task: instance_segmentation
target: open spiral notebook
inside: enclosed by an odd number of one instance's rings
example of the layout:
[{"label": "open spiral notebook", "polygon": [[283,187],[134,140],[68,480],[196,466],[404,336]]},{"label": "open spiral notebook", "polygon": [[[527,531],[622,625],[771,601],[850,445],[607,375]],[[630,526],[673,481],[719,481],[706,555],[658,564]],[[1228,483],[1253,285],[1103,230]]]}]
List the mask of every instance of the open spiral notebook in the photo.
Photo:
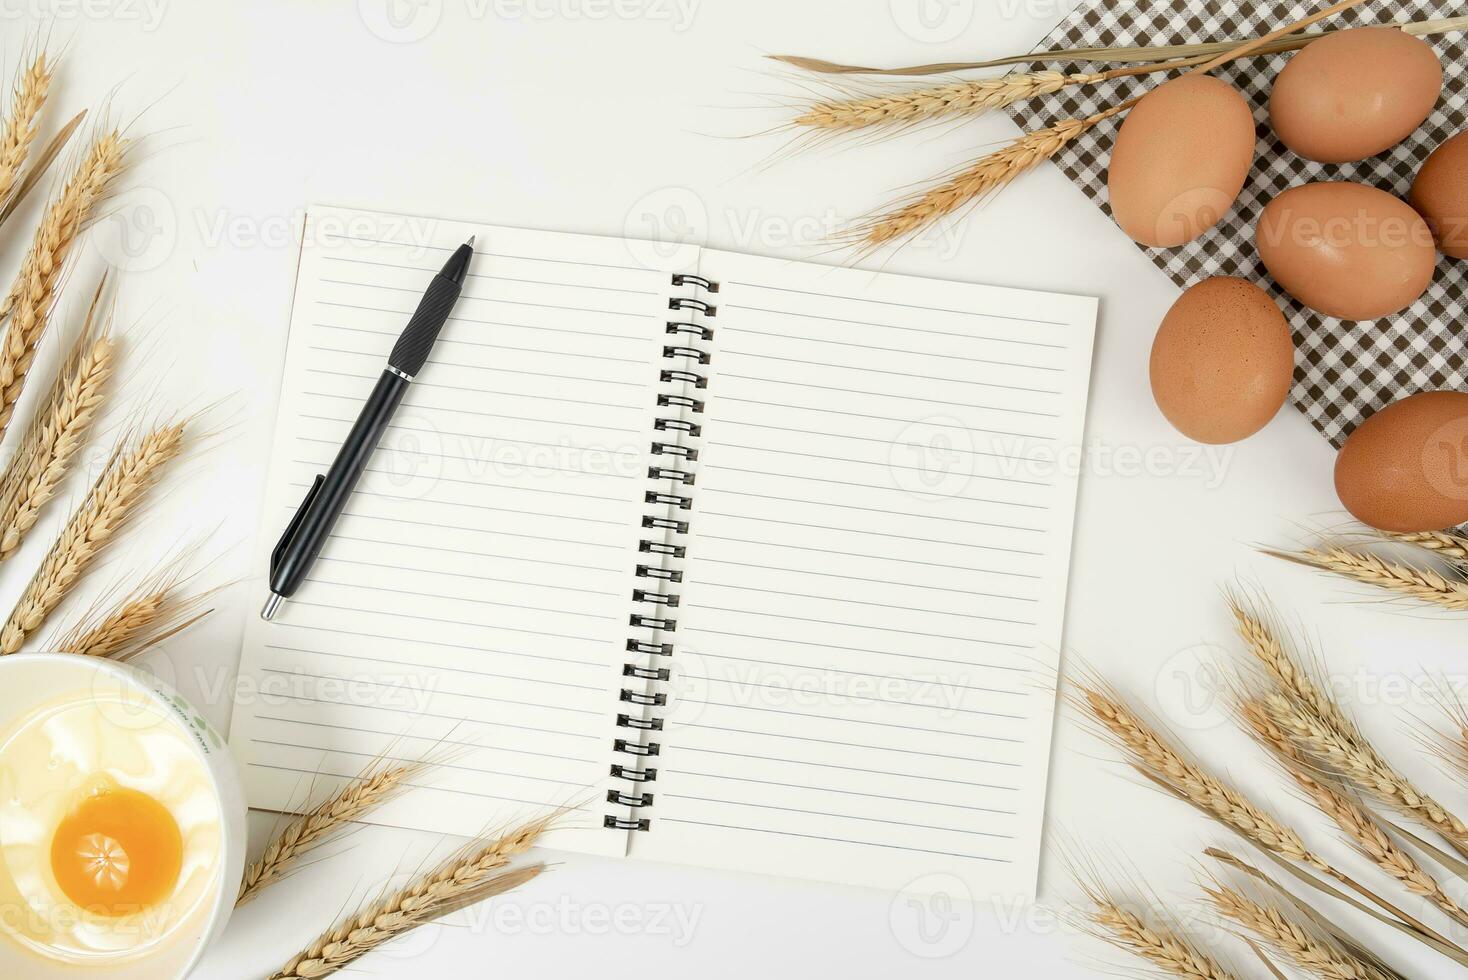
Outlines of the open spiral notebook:
[{"label": "open spiral notebook", "polygon": [[567,803],[584,804],[548,842],[562,848],[900,889],[936,871],[961,876],[976,896],[1032,894],[1036,882],[1077,478],[1096,306],[1090,298],[897,276],[697,248],[313,207],[306,221],[260,545],[260,567],[313,476],[327,467],[424,285],[452,246],[476,234],[479,248],[461,300],[306,584],[273,622],[248,622],[232,736],[254,807],[288,811],[378,759],[445,758],[371,821],[465,835]]}]

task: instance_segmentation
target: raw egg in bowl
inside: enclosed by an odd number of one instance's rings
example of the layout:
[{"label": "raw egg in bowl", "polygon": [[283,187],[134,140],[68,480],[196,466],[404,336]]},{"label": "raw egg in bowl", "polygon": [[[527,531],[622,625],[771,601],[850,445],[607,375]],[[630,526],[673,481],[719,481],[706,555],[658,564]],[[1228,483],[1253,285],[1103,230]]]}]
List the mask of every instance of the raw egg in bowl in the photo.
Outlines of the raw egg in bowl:
[{"label": "raw egg in bowl", "polygon": [[245,808],[239,777],[221,737],[180,695],[154,677],[124,664],[71,654],[23,654],[0,658],[0,975],[57,980],[94,974],[114,980],[168,980],[185,976],[223,928],[234,902],[244,862]]}]

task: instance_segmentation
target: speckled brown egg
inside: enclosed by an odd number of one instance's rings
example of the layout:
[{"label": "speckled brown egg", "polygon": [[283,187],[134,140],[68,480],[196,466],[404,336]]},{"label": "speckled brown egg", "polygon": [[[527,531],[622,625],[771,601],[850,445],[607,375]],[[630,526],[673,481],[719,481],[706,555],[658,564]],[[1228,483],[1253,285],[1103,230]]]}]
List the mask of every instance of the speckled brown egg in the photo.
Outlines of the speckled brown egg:
[{"label": "speckled brown egg", "polygon": [[1291,188],[1276,196],[1263,210],[1256,228],[1256,246],[1262,262],[1279,285],[1298,301],[1324,314],[1349,320],[1371,320],[1397,313],[1420,297],[1432,281],[1437,253],[1430,230],[1417,212],[1395,196],[1366,185],[1347,182],[1318,182]]},{"label": "speckled brown egg", "polygon": [[1351,514],[1364,523],[1383,530],[1399,532],[1438,530],[1468,522],[1468,392],[1439,391],[1415,394],[1388,405],[1361,423],[1342,446],[1335,467],[1335,486],[1341,502]]},{"label": "speckled brown egg", "polygon": [[1227,83],[1208,75],[1178,77],[1156,87],[1128,112],[1115,140],[1108,172],[1109,203],[1118,225],[1136,242],[1155,247],[1173,247],[1193,240],[1214,225],[1231,209],[1253,161],[1255,134],[1253,117],[1241,94]]},{"label": "speckled brown egg", "polygon": [[1428,117],[1442,92],[1443,68],[1431,46],[1421,39],[1386,26],[1343,30],[1314,41],[1292,57],[1276,79],[1269,102],[1270,122],[1278,138],[1297,154],[1311,160],[1328,163],[1356,161],[1381,153],[1405,139]]},{"label": "speckled brown egg", "polygon": [[1468,131],[1464,131],[1441,144],[1424,162],[1413,185],[1410,196],[1411,204],[1425,219],[1432,231],[1440,249],[1444,254],[1454,258],[1468,258]]},{"label": "speckled brown egg", "polygon": [[1294,346],[1286,320],[1275,302],[1258,286],[1240,278],[1218,277],[1201,281],[1187,289],[1168,312],[1158,330],[1151,350],[1150,379],[1155,401],[1165,417],[1181,434],[1205,444],[1231,443],[1257,432],[1278,412],[1289,392],[1293,370]]}]

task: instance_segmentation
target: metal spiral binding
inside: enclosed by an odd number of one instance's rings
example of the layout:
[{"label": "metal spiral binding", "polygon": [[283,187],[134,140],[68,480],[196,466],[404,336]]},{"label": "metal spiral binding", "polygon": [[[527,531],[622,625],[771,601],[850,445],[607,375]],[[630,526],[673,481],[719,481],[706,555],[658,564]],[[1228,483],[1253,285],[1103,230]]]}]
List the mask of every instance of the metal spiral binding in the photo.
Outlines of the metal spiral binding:
[{"label": "metal spiral binding", "polygon": [[[657,510],[642,517],[642,528],[661,534],[639,541],[639,554],[650,556],[647,562],[637,564],[634,573],[648,584],[634,589],[631,597],[640,610],[629,616],[629,625],[641,632],[627,639],[625,650],[641,659],[625,662],[621,675],[644,686],[623,688],[618,698],[628,709],[616,715],[616,725],[629,731],[628,737],[614,739],[613,751],[636,758],[637,762],[611,764],[610,775],[632,784],[653,783],[659,770],[646,761],[660,754],[661,744],[650,734],[663,730],[664,720],[654,712],[667,704],[667,693],[656,688],[670,679],[670,670],[658,661],[673,656],[674,646],[667,635],[676,632],[676,613],[681,597],[673,588],[684,580],[682,567],[690,525],[679,513],[691,510],[692,498],[682,491],[695,484],[701,425],[690,418],[703,412],[704,402],[690,393],[707,388],[708,376],[695,369],[710,363],[711,353],[693,344],[712,341],[714,330],[701,321],[717,316],[717,306],[704,299],[683,296],[670,298],[667,308],[679,315],[665,323],[670,342],[663,347],[662,357],[673,363],[658,373],[663,388],[656,396],[657,407],[678,410],[653,422],[658,436],[651,444],[652,455],[667,459],[649,466],[647,475],[655,486],[644,493],[644,502]],[[620,830],[649,830],[651,820],[641,814],[653,804],[653,793],[644,788],[607,790],[606,801],[631,810],[634,816],[605,815],[603,826]],[[692,287],[710,295],[718,293],[720,284],[697,275],[675,274],[671,278],[673,287]]]}]

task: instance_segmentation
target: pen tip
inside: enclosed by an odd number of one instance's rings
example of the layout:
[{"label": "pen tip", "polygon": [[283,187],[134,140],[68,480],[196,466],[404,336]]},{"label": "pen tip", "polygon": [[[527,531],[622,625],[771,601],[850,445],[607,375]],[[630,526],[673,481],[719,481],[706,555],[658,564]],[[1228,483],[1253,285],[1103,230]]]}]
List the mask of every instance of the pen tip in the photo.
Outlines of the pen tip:
[{"label": "pen tip", "polygon": [[471,235],[465,244],[471,248],[474,246],[477,236]]}]

